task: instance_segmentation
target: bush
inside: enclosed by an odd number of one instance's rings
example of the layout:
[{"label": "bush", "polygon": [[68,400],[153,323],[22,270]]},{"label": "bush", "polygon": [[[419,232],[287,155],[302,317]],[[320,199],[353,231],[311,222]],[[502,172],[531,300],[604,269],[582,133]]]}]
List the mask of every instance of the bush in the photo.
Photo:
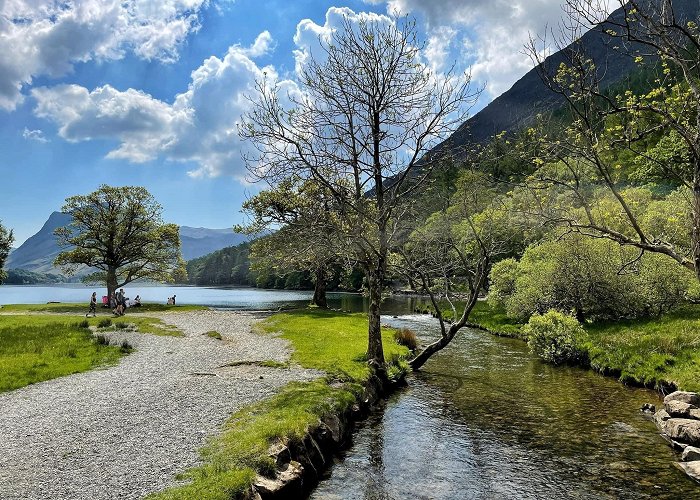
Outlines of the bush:
[{"label": "bush", "polygon": [[100,328],[107,328],[111,326],[113,324],[112,323],[111,319],[107,318],[104,318],[99,321],[97,325],[99,329]]},{"label": "bush", "polygon": [[117,322],[116,324],[115,322],[115,327],[119,330],[125,330],[129,328],[129,324],[124,322]]},{"label": "bush", "polygon": [[132,345],[125,339],[121,343],[120,347],[120,351],[123,353],[129,353],[133,351],[134,349]]},{"label": "bush", "polygon": [[529,346],[532,353],[537,355],[546,361],[554,364],[583,362],[585,355],[578,347],[584,339],[586,334],[579,322],[574,318],[555,310],[551,310],[543,315],[534,314],[523,328],[523,332],[527,337]]},{"label": "bush", "polygon": [[397,343],[406,347],[411,351],[415,351],[418,344],[417,339],[415,333],[411,330],[407,328],[403,328],[401,329],[397,329],[394,334],[394,337]]},{"label": "bush", "polygon": [[95,343],[99,344],[100,345],[109,345],[110,343],[109,339],[106,335],[102,334],[97,334],[94,338]]},{"label": "bush", "polygon": [[83,320],[76,325],[79,326],[77,327],[86,329],[90,327],[89,321],[87,320]]},{"label": "bush", "polygon": [[664,255],[648,253],[639,258],[639,250],[621,246],[609,240],[591,238],[578,235],[570,235],[554,241],[547,241],[527,249],[518,263],[510,258],[494,265],[491,275],[491,287],[489,298],[491,305],[503,306],[510,317],[525,321],[534,313],[542,314],[551,309],[572,312],[580,322],[657,316],[679,305],[685,300],[688,288],[694,279],[692,273]]}]

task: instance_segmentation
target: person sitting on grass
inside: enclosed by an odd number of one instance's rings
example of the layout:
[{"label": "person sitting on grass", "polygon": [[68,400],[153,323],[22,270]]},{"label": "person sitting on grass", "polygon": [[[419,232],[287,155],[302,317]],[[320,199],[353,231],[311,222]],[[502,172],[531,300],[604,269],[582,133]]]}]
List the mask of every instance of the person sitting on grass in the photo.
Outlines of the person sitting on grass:
[{"label": "person sitting on grass", "polygon": [[90,301],[89,310],[87,314],[86,312],[86,318],[91,312],[93,315],[93,317],[96,317],[96,307],[97,301],[96,296],[96,292],[93,292]]}]

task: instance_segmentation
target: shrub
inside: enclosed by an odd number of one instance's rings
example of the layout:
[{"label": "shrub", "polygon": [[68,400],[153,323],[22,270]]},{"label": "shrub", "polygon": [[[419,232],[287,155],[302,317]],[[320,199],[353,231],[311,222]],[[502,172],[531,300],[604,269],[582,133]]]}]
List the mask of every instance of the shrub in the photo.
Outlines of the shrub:
[{"label": "shrub", "polygon": [[394,337],[397,343],[406,347],[412,351],[416,350],[418,344],[417,339],[415,333],[411,330],[407,328],[403,328],[401,329],[397,329],[394,334]]},{"label": "shrub", "polygon": [[534,314],[523,328],[523,332],[527,335],[528,342],[531,352],[541,357],[546,361],[554,364],[582,362],[586,356],[578,347],[585,337],[585,332],[579,322],[574,318],[555,310],[551,310],[543,315]]},{"label": "shrub", "polygon": [[129,353],[133,351],[134,349],[132,345],[125,339],[121,342],[120,349],[121,353]]},{"label": "shrub", "polygon": [[79,326],[77,327],[86,329],[90,327],[89,321],[87,320],[83,320],[76,325]]},{"label": "shrub", "polygon": [[111,319],[107,318],[104,318],[99,321],[97,325],[99,329],[100,328],[107,328],[111,326],[113,324],[112,323]]},{"label": "shrub", "polygon": [[117,322],[116,324],[115,322],[115,327],[119,330],[125,330],[129,328],[129,324],[124,322]]}]

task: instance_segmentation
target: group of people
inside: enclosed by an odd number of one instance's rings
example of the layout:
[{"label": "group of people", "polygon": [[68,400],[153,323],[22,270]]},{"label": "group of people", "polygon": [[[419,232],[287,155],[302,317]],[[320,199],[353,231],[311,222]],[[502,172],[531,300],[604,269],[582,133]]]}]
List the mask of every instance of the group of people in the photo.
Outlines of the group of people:
[{"label": "group of people", "polygon": [[168,297],[167,304],[168,305],[175,305],[176,301],[176,295],[171,296],[173,297]]},{"label": "group of people", "polygon": [[[103,303],[105,307],[111,308],[114,315],[119,316],[124,316],[127,307],[141,307],[141,300],[138,294],[131,302],[126,295],[122,287],[118,292],[112,292],[109,297],[103,297]],[[97,298],[96,292],[93,292],[90,301],[89,310],[85,317],[91,315],[96,316]]]}]

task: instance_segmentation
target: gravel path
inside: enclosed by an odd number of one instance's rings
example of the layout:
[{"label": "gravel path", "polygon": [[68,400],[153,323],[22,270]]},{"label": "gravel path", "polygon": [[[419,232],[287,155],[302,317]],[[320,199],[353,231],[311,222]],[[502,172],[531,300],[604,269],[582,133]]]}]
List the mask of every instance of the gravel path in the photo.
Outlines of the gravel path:
[{"label": "gravel path", "polygon": [[[161,319],[180,328],[187,336],[178,338],[119,332],[112,334],[112,343],[126,339],[137,348],[115,366],[51,380],[0,395],[0,500],[55,499],[135,499],[174,484],[174,476],[199,462],[199,449],[210,435],[215,434],[228,416],[237,409],[271,395],[291,380],[307,380],[320,376],[318,372],[298,368],[278,369],[251,365],[221,367],[233,361],[287,360],[290,352],[287,342],[281,339],[253,334],[250,328],[256,317],[248,313],[211,311],[159,315]],[[223,341],[201,335],[213,329],[225,336]]]}]

